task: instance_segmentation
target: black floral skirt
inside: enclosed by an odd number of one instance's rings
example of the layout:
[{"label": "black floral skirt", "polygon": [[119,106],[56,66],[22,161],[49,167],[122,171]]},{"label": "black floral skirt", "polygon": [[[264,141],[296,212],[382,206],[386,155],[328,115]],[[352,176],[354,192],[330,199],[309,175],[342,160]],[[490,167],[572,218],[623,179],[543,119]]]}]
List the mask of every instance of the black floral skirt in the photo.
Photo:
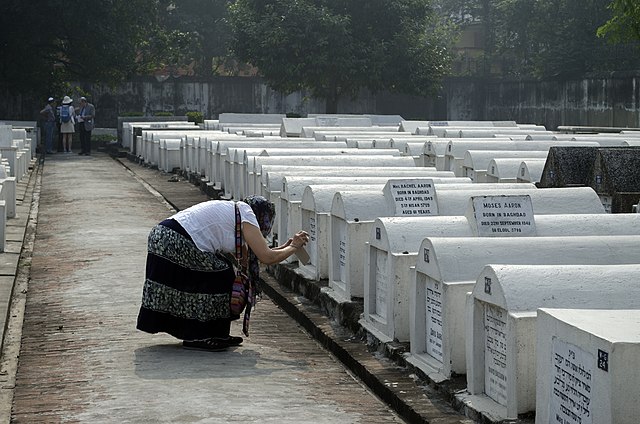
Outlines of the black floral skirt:
[{"label": "black floral skirt", "polygon": [[188,234],[175,220],[168,219],[155,226],[149,234],[146,273],[142,297],[142,302],[137,321],[137,329],[150,333],[165,332],[179,339],[186,340],[196,340],[214,337],[225,337],[229,335],[231,321],[240,317],[231,315],[230,308],[230,297],[235,274],[231,262],[222,255],[205,252],[198,249]]}]

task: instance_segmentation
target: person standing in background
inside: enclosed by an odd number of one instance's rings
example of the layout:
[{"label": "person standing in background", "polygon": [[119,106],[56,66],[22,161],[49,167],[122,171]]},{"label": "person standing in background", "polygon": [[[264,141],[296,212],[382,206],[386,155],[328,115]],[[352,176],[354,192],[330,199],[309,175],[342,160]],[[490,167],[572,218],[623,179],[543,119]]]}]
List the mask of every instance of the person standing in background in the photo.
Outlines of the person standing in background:
[{"label": "person standing in background", "polygon": [[61,124],[60,131],[63,136],[63,149],[65,153],[71,153],[72,138],[75,131],[75,110],[71,104],[73,100],[68,96],[63,97],[62,105],[60,111],[60,118]]},{"label": "person standing in background", "polygon": [[94,127],[95,108],[93,104],[89,103],[84,96],[80,98],[80,111],[77,116],[79,125],[79,133],[80,135],[81,151],[77,154],[81,155],[85,155],[89,156],[91,152],[91,133]]},{"label": "person standing in background", "polygon": [[40,111],[40,115],[43,117],[44,121],[45,143],[45,151],[48,155],[53,153],[53,144],[54,130],[56,126],[55,104],[55,100],[53,97],[49,97],[46,106]]}]

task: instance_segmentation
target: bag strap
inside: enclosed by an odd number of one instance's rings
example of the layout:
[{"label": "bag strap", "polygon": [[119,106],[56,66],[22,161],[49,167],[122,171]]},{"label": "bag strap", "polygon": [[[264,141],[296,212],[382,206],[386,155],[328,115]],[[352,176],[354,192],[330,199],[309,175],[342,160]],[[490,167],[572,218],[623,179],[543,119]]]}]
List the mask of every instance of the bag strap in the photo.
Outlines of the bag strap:
[{"label": "bag strap", "polygon": [[238,262],[240,268],[240,262],[242,258],[242,244],[241,221],[241,217],[237,202],[234,202],[235,210],[235,217],[236,221],[235,232],[235,255]]}]

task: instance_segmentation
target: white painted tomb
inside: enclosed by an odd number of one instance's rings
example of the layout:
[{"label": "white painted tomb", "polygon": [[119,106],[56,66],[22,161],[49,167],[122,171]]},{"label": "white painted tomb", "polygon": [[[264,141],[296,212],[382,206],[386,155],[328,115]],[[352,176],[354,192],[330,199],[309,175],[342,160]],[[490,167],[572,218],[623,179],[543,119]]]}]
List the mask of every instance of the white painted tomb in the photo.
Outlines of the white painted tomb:
[{"label": "white painted tomb", "polygon": [[[523,134],[528,135],[531,131],[530,129],[526,129],[521,128],[519,131],[512,128],[491,128],[486,130],[480,129],[465,130],[465,129],[460,130],[460,138],[486,138],[498,135],[507,134]],[[537,132],[543,132],[541,130]]]},{"label": "white painted tomb", "polygon": [[459,140],[452,140],[446,150],[445,157],[445,170],[453,171],[458,176],[463,176],[464,153],[469,150],[525,150],[529,151],[534,150],[548,150],[553,146],[593,146],[597,148],[598,144],[593,142],[539,141],[493,141],[483,141],[477,144],[472,140],[463,139]]},{"label": "white painted tomb", "polygon": [[409,167],[415,167],[415,163],[411,157],[380,155],[334,155],[332,156],[326,156],[270,157],[266,157],[254,156],[251,166],[247,166],[247,174],[253,173],[255,181],[253,185],[256,188],[261,177],[263,165],[280,165],[289,166],[294,162],[296,166],[304,166],[309,167],[313,166],[328,167]]},{"label": "white painted tomb", "polygon": [[319,140],[324,136],[329,135],[345,135],[353,133],[369,134],[374,135],[383,135],[387,133],[398,133],[398,127],[357,127],[303,127],[302,132],[302,137],[310,137]]},{"label": "white painted tomb", "polygon": [[[489,162],[494,159],[501,158],[518,158],[522,160],[529,158],[537,158],[546,160],[548,154],[548,150],[467,150],[464,155],[462,166],[462,176],[468,177],[475,182],[482,183],[487,182],[486,173],[489,166]],[[515,183],[515,171],[513,181],[509,181]]]},{"label": "white painted tomb", "polygon": [[[306,249],[310,257],[308,264],[299,264],[299,271],[307,278],[317,281],[329,278],[329,247],[330,215],[333,199],[336,193],[346,188],[343,184],[334,185],[328,184],[307,185],[304,190],[301,203],[301,228],[310,235]],[[349,187],[349,191],[367,191],[376,190],[378,185],[374,186],[363,184]]]},{"label": "white painted tomb", "polygon": [[197,150],[196,148],[197,160],[197,165],[196,174],[201,178],[206,175],[208,165],[207,160],[209,142],[206,138],[202,137],[196,137],[196,142]]},{"label": "white painted tomb", "polygon": [[[476,222],[471,199],[464,216],[385,217],[376,219],[372,227],[364,262],[364,314],[360,324],[382,342],[394,340],[404,342],[409,341],[409,267],[416,264],[419,245],[425,237],[474,237],[493,235],[483,233],[482,226]],[[538,202],[539,198],[535,198],[531,208],[535,211],[533,223],[536,236],[545,237],[561,234],[574,236],[587,235],[640,235],[640,218],[635,218],[635,214],[581,214],[583,209],[579,203],[570,203],[565,206],[562,202]],[[516,201],[518,196],[497,196],[503,200]],[[505,228],[501,228],[497,235],[504,235]],[[501,224],[492,225],[490,221],[487,226],[495,228]]]},{"label": "white painted tomb", "polygon": [[[436,164],[441,163],[442,170],[448,170],[453,172],[462,177],[462,163],[464,159],[464,153],[468,150],[516,150],[514,141],[506,138],[484,138],[482,139],[448,139],[447,143],[444,147],[439,142],[434,149],[434,153],[436,156]],[[430,152],[425,154],[431,154]],[[442,155],[442,158],[438,158]]]},{"label": "white painted tomb", "polygon": [[636,424],[640,415],[640,385],[640,369],[637,365],[640,361],[640,311],[636,308],[631,310],[575,309],[543,309],[537,311],[536,377],[536,423],[540,424],[552,422],[591,424]]},{"label": "white painted tomb", "polygon": [[136,130],[156,130],[169,131],[173,130],[196,131],[200,131],[200,128],[194,122],[180,121],[152,122],[144,121],[146,122],[123,122],[122,137],[122,144],[124,148],[129,148],[130,152],[140,156],[141,151],[133,152],[134,147],[138,147],[134,142],[134,135]]},{"label": "white painted tomb", "polygon": [[[407,175],[401,176],[390,173],[386,176],[367,176],[363,177],[352,175],[348,177],[327,177],[323,175],[303,176],[286,176],[282,178],[282,184],[280,193],[270,193],[270,200],[275,203],[279,201],[280,207],[276,209],[276,215],[278,222],[278,235],[280,240],[286,240],[299,230],[302,222],[301,211],[301,203],[305,188],[309,185],[341,185],[344,190],[349,190],[356,185],[369,185],[373,189],[381,191],[390,180],[409,179],[414,183],[422,181],[433,183],[433,176]],[[439,176],[438,181],[442,183],[457,183],[461,180],[455,177],[449,178]]]},{"label": "white painted tomb", "polygon": [[[298,158],[303,156],[307,157],[312,156],[322,156],[326,157],[333,156],[369,156],[392,157],[400,157],[400,151],[393,149],[366,149],[346,148],[342,149],[336,148],[329,148],[315,147],[317,148],[297,149],[288,149],[284,148],[264,149],[262,153],[252,155],[246,154],[246,159],[238,160],[239,164],[238,172],[242,173],[244,178],[247,182],[244,189],[249,190],[249,187],[256,187],[261,177],[261,171],[254,166],[256,157],[277,157],[294,156]],[[298,162],[294,159],[288,162]]]},{"label": "white painted tomb", "polygon": [[[249,190],[254,193],[260,193],[268,199],[271,192],[280,190],[282,186],[282,178],[285,176],[310,176],[318,174],[330,177],[342,177],[346,175],[362,177],[385,176],[410,177],[416,176],[423,177],[431,176],[454,177],[452,172],[437,171],[433,168],[410,166],[375,166],[371,167],[367,166],[322,166],[314,167],[291,165],[262,165],[258,187]],[[465,179],[461,182],[470,181],[469,179]]]},{"label": "white painted tomb", "polygon": [[[432,379],[437,382],[448,379],[453,374],[463,374],[467,373],[465,353],[466,344],[465,313],[466,293],[472,291],[479,274],[487,264],[527,265],[531,264],[560,265],[566,264],[587,265],[599,264],[604,265],[636,263],[640,253],[640,236],[563,236],[554,237],[461,237],[425,238],[421,244],[416,263],[415,277],[410,286],[410,335],[411,353],[407,360],[422,370]],[[536,255],[524,254],[531,251],[531,246],[536,246]]]},{"label": "white painted tomb", "polygon": [[[537,165],[541,169],[543,169],[546,162],[546,158],[495,158],[490,161],[485,172],[485,181],[491,183],[512,183],[525,182],[524,180],[518,178],[519,172],[526,170],[528,165]],[[525,181],[530,183],[533,181]]]},{"label": "white painted tomb", "polygon": [[[307,246],[307,249],[310,256],[309,264],[301,265],[300,269],[307,277],[317,281],[328,278],[329,248],[329,235],[330,215],[334,194],[344,189],[344,185],[310,185],[305,188],[300,206],[301,210],[301,215],[302,229],[310,234],[310,240]],[[363,185],[349,187],[349,191],[358,190],[370,190],[370,187]],[[437,183],[441,182],[441,178],[432,178],[433,183]]]},{"label": "white painted tomb", "polygon": [[[457,125],[450,125],[445,127],[439,126],[431,126],[426,130],[426,134],[446,138],[460,138],[463,131],[467,134],[477,131],[482,133],[485,135],[470,136],[465,134],[465,138],[475,137],[480,138],[490,138],[500,134],[509,133],[507,134],[525,133],[526,131],[515,126],[511,127],[481,126],[475,126],[467,125],[463,126]],[[426,129],[420,128],[420,134],[424,134]]]},{"label": "white painted tomb", "polygon": [[260,113],[238,113],[226,112],[224,113],[220,113],[218,121],[220,126],[231,124],[280,124],[285,117],[286,119],[286,114]]},{"label": "white painted tomb", "polygon": [[159,168],[166,173],[171,173],[174,168],[182,168],[181,155],[181,144],[182,140],[179,138],[170,138],[168,139],[160,139],[159,143],[161,147],[160,152],[160,164]]},{"label": "white painted tomb", "polygon": [[490,184],[496,188],[486,186],[491,183],[477,184],[473,183],[469,188],[456,189],[455,185],[446,187],[447,190],[436,190],[435,199],[438,203],[438,215],[463,215],[467,209],[471,196],[529,195],[536,206],[536,210],[546,210],[548,214],[572,213],[595,214],[604,213],[604,209],[595,191],[587,187],[579,187],[544,189],[537,189],[533,184],[519,183],[512,184],[508,183]]},{"label": "white painted tomb", "polygon": [[[538,308],[615,309],[631,309],[639,307],[640,287],[637,283],[637,274],[640,264],[622,265],[588,265],[581,261],[581,265],[488,265],[479,273],[466,308],[467,390],[471,396],[463,395],[465,402],[491,417],[503,419],[515,419],[520,414],[534,411],[536,402],[536,312]],[[624,255],[628,261],[638,259],[630,255]]]},{"label": "white painted tomb", "polygon": [[516,188],[504,187],[483,187],[479,184],[441,184],[438,188],[428,181],[415,182],[390,180],[382,192],[354,192],[347,190],[336,193],[332,202],[329,238],[329,287],[334,290],[337,299],[348,299],[364,296],[364,247],[369,238],[371,227],[376,218],[386,216],[451,215],[464,215],[471,194],[524,194],[537,191],[541,191],[532,186],[518,184]]},{"label": "white painted tomb", "polygon": [[[375,177],[353,178],[353,184],[338,183],[333,185],[331,179],[311,178],[302,177],[308,181],[292,181],[293,177],[285,177],[285,183],[284,191],[279,194],[276,199],[280,206],[276,208],[277,232],[278,242],[281,244],[289,238],[297,231],[303,229],[301,205],[302,203],[302,196],[306,187],[315,183],[320,186],[325,185],[332,189],[334,193],[345,190],[354,191],[381,192],[385,183]],[[307,245],[307,252],[313,249],[314,253],[318,250],[311,246],[311,241]],[[367,181],[364,179],[376,178],[377,182],[375,180]]]},{"label": "white painted tomb", "polygon": [[333,155],[344,154],[351,151],[351,149],[346,148],[346,144],[341,142],[314,142],[314,141],[295,143],[274,141],[266,142],[264,147],[249,147],[249,144],[242,145],[231,147],[227,147],[226,154],[221,154],[220,161],[224,161],[223,170],[225,177],[222,185],[225,189],[226,196],[231,197],[240,198],[246,195],[249,185],[247,178],[253,178],[253,174],[248,176],[244,165],[248,162],[248,158],[254,156],[287,156],[310,155]]},{"label": "white painted tomb", "polygon": [[143,156],[144,162],[152,166],[158,166],[160,158],[159,152],[160,146],[160,139],[173,138],[184,138],[188,132],[195,132],[200,133],[196,126],[190,130],[182,128],[177,130],[172,129],[148,131],[142,136],[146,135],[147,141],[143,142],[144,154]]},{"label": "white painted tomb", "polygon": [[522,183],[536,183],[540,182],[544,169],[546,162],[523,161],[520,166],[517,176],[517,182]]}]

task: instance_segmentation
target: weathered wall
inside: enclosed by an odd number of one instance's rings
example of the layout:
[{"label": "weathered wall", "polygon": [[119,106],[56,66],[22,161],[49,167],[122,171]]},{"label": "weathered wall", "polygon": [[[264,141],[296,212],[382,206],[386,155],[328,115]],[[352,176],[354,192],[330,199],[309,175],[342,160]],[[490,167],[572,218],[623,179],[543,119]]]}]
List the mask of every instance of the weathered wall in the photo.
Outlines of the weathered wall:
[{"label": "weathered wall", "polygon": [[[479,116],[489,120],[514,120],[520,123],[533,123],[542,124],[549,129],[554,129],[561,125],[608,127],[640,127],[640,74],[627,74],[625,75],[613,75],[607,78],[578,80],[574,81],[514,82],[498,82],[474,83],[475,91],[468,88],[461,93],[470,93],[476,101],[465,99],[469,107],[465,108],[459,104],[448,110],[451,119],[461,116],[472,115],[474,111],[481,111]],[[452,85],[460,90],[461,83],[456,82]]]},{"label": "weathered wall", "polygon": [[[562,125],[640,127],[640,73],[614,75],[604,78],[575,81],[494,81],[481,79],[461,78],[447,80],[440,94],[431,98],[383,93],[362,93],[356,100],[345,99],[339,103],[339,113],[398,114],[407,119],[435,120],[514,120],[520,123],[534,123],[544,125],[550,130]],[[141,78],[113,87],[97,84],[75,83],[84,91],[90,93],[97,110],[97,125],[101,127],[117,127],[117,117],[132,112],[142,112],[149,117],[161,111],[183,116],[188,111],[202,111],[206,119],[214,119],[222,112],[251,113],[296,113],[303,116],[309,113],[324,113],[324,102],[310,98],[308,93],[300,92],[285,96],[268,88],[259,78],[233,77],[217,77],[206,81],[184,78],[159,81],[154,78]],[[0,96],[0,119],[36,120],[44,100],[5,94]]]}]

